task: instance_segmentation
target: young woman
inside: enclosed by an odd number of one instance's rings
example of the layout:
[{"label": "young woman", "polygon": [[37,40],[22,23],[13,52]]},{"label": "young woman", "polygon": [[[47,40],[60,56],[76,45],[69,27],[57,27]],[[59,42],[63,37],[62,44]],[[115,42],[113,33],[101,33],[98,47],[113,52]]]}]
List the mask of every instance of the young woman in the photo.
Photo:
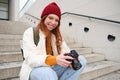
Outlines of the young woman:
[{"label": "young woman", "polygon": [[68,56],[64,56],[64,54],[69,54],[70,52],[70,50],[63,39],[60,32],[60,28],[61,12],[59,7],[55,2],[51,2],[53,3],[48,4],[44,9],[41,15],[41,19],[37,27],[36,28],[36,35],[39,36],[39,41],[37,47],[34,43],[33,36],[33,29],[32,27],[27,29],[24,33],[23,38],[23,50],[25,59],[22,66],[20,73],[20,80],[78,80],[78,78],[81,73],[85,67],[86,65],[86,59],[82,56],[77,57],[82,65],[82,67],[78,70],[73,70],[71,64],[71,62],[66,60],[66,59],[70,59],[73,60],[73,57]]}]

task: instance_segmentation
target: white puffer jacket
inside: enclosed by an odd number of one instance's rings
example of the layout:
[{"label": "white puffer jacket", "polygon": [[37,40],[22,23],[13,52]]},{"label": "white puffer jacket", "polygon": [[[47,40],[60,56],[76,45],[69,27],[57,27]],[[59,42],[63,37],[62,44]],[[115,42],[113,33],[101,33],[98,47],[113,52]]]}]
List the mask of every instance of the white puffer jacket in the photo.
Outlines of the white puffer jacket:
[{"label": "white puffer jacket", "polygon": [[[45,60],[47,56],[46,53],[45,40],[45,36],[42,32],[41,30],[39,36],[40,37],[37,47],[34,43],[33,36],[33,28],[31,27],[29,28],[24,32],[23,39],[23,48],[25,60],[23,62],[20,73],[20,80],[29,80],[29,75],[32,69],[36,67],[43,66],[48,66],[45,64]],[[56,43],[55,35],[52,34],[52,43],[53,53],[54,55],[58,55],[57,48],[56,49],[56,45],[55,41]],[[61,53],[69,52],[70,50],[66,44],[64,40],[62,43],[61,49]]]}]

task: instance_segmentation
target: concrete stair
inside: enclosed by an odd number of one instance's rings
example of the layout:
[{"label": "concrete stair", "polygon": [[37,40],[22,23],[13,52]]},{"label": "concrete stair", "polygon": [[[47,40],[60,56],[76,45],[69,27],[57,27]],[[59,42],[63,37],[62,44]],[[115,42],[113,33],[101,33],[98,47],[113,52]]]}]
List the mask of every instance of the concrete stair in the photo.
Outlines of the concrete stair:
[{"label": "concrete stair", "polygon": [[0,20],[0,34],[16,34],[14,35],[19,34],[23,34],[23,33],[27,27],[28,28],[30,25],[27,23],[26,23],[18,21],[4,21]]},{"label": "concrete stair", "polygon": [[22,56],[20,50],[20,40],[22,39],[22,35],[5,34],[0,34],[0,80],[10,80],[10,78],[17,77],[18,77],[21,65],[23,60],[22,61]]},{"label": "concrete stair", "polygon": [[22,35],[26,28],[28,28],[28,24],[21,22],[4,21],[3,21],[0,21],[0,80],[19,80],[18,76],[19,74],[19,73],[22,63],[23,59],[22,61],[22,56],[20,50],[20,40],[22,39]]},{"label": "concrete stair", "polygon": [[0,63],[4,63],[15,62],[23,61],[22,57],[21,52],[1,52],[0,55]]},{"label": "concrete stair", "polygon": [[0,66],[0,75],[1,73],[0,78],[1,79],[5,79],[14,77],[18,77],[21,66],[21,62],[11,62],[7,63],[1,63]]},{"label": "concrete stair", "polygon": [[115,71],[108,74],[104,75],[100,77],[98,77],[92,80],[120,80],[120,70],[116,71]]},{"label": "concrete stair", "polygon": [[20,51],[20,44],[19,46],[20,43],[21,38],[22,40],[22,35],[18,35],[4,34],[0,34],[0,52],[7,52],[16,51]]},{"label": "concrete stair", "polygon": [[[20,42],[18,42],[22,39],[22,35],[21,33],[16,35],[15,32],[12,32],[10,35],[10,32],[4,34],[4,31],[2,31],[2,33],[0,35],[0,80],[19,80],[19,76],[18,78],[19,73],[22,63],[23,59],[22,61],[22,56],[20,50]],[[81,75],[80,74],[79,80],[97,80],[99,77],[99,80],[101,76],[104,76],[118,70],[120,70],[120,64],[116,62],[110,61],[105,60],[105,56],[101,54],[97,53],[93,53],[93,52],[92,48],[86,48],[82,46],[82,43],[76,42],[78,43],[73,42],[71,43],[69,42],[68,44],[71,49],[75,49],[80,55],[84,55],[86,57],[87,61],[87,65],[85,69]],[[103,77],[101,80],[104,80]]]},{"label": "concrete stair", "polygon": [[[92,52],[92,48],[88,48],[80,47],[78,46],[83,44],[79,43],[77,44],[76,42],[75,44],[71,43],[75,46],[72,46],[71,44],[70,48],[76,50],[80,55],[84,55],[86,57],[87,61],[87,65],[85,69],[79,77],[79,80],[120,80],[120,76],[119,78],[118,76],[120,73],[116,73],[116,71],[120,71],[120,63],[112,61],[108,61],[106,60],[104,55],[99,53],[94,53]],[[112,76],[112,79],[108,79],[106,78],[111,77],[112,74],[112,73],[116,74],[116,78],[114,75],[114,79]],[[109,75],[110,73],[111,75]]]},{"label": "concrete stair", "polygon": [[14,45],[15,45],[18,44],[16,45],[20,44],[20,41],[18,40],[22,39],[22,35],[17,35],[5,34],[0,34],[0,44],[3,45],[11,45],[9,44]]},{"label": "concrete stair", "polygon": [[88,64],[86,68],[79,78],[79,80],[90,80],[95,78],[98,77],[105,75],[112,72],[120,69],[120,64],[116,63],[117,62],[107,61],[98,61],[100,62],[91,63],[93,64]]}]

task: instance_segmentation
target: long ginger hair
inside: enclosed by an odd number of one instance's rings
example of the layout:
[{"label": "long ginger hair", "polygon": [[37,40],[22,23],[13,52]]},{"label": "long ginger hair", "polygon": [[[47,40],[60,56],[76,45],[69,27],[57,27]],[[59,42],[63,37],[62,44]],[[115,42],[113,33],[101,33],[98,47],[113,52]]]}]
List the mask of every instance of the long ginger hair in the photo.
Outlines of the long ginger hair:
[{"label": "long ginger hair", "polygon": [[61,53],[61,49],[62,37],[60,31],[60,21],[59,19],[59,23],[57,27],[51,31],[48,30],[44,23],[45,19],[46,19],[47,15],[43,17],[42,17],[38,25],[37,24],[36,33],[39,37],[39,32],[40,30],[43,31],[44,35],[45,33],[46,39],[46,50],[47,54],[52,54],[53,56],[53,52],[51,51],[53,51],[51,43],[52,38],[51,40],[51,34],[52,32],[55,36],[56,40],[56,45],[58,53],[59,55]]}]

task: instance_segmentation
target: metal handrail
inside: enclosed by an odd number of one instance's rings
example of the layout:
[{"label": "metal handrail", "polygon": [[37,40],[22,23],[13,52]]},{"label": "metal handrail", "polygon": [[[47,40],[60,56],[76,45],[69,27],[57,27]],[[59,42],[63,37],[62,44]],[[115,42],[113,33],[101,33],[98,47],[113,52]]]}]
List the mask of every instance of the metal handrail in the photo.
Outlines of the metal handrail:
[{"label": "metal handrail", "polygon": [[110,22],[120,24],[120,21],[111,20],[102,18],[95,17],[84,15],[73,13],[69,12],[66,12],[62,13],[62,15],[69,14],[79,16],[90,18],[100,20]]},{"label": "metal handrail", "polygon": [[29,2],[31,0],[27,0],[27,1],[20,11],[19,13],[21,13],[21,12],[26,6]]},{"label": "metal handrail", "polygon": [[31,14],[26,13],[24,14],[32,17],[36,19],[37,20],[38,20],[40,19],[36,17],[31,15]]},{"label": "metal handrail", "polygon": [[[117,21],[106,19],[95,17],[84,15],[73,13],[68,12],[64,12],[63,14],[62,12],[62,15],[69,14],[73,15],[80,16],[84,17],[89,18],[100,20],[110,22],[120,24],[120,22],[118,21]],[[35,18],[35,19],[39,20],[40,19],[36,17],[26,13],[25,14]]]}]

